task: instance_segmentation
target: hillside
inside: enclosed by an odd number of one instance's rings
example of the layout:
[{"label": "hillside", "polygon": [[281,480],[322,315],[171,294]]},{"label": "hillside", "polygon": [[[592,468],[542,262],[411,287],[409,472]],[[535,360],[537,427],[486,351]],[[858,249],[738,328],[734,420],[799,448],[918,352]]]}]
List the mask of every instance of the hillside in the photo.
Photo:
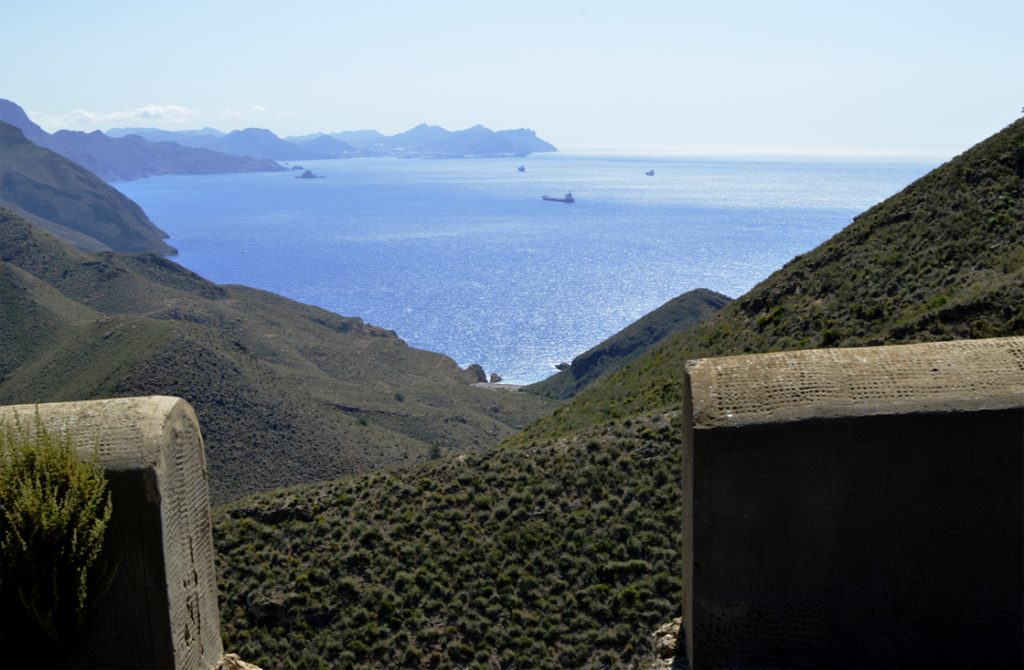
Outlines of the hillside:
[{"label": "hillside", "polygon": [[565,399],[571,397],[602,377],[624,366],[654,347],[669,335],[689,329],[706,319],[730,302],[729,298],[716,292],[705,289],[696,289],[674,298],[627,327],[573,359],[569,367],[546,379],[526,387],[526,391],[553,398]]},{"label": "hillside", "polygon": [[385,137],[383,134],[375,130],[354,130],[352,131],[343,131],[329,134],[330,137],[347,143],[353,146],[362,146],[379,141]]},{"label": "hillside", "polygon": [[27,140],[19,129],[0,121],[0,202],[7,202],[46,222],[37,222],[56,234],[74,233],[66,236],[81,248],[171,254],[176,251],[162,240],[168,236],[150,221],[140,207],[93,174],[56,153],[38,146]]},{"label": "hillside", "polygon": [[698,327],[668,339],[661,347],[578,395],[572,403],[530,429],[530,435],[565,434],[612,419],[674,407],[682,400],[681,381],[685,360],[698,357],[820,347],[860,346],[1024,334],[1024,196],[1021,183],[1024,170],[1024,123],[1023,118],[911,184],[906,189],[855,218],[852,224],[817,248],[796,258]]},{"label": "hillside", "polygon": [[0,121],[12,125],[21,130],[26,139],[41,146],[50,139],[50,135],[37,124],[31,120],[20,106],[8,100],[0,98]]},{"label": "hillside", "polygon": [[554,403],[525,393],[498,393],[470,385],[476,378],[445,356],[411,348],[392,332],[261,291],[237,286],[218,286],[165,259],[151,255],[86,254],[75,251],[8,210],[0,209],[0,275],[5,317],[0,327],[0,395],[7,404],[152,394],[179,395],[195,405],[206,438],[212,498],[221,502],[286,484],[315,481],[390,466],[403,466],[444,455],[492,446],[551,409]]},{"label": "hillside", "polygon": [[48,144],[54,150],[109,181],[124,181],[159,175],[185,175],[284,171],[283,167],[273,161],[245,156],[234,156],[226,153],[208,149],[186,147],[170,142],[153,143],[136,136],[111,138],[98,131],[87,133],[62,130],[54,134]]},{"label": "hillside", "polygon": [[185,130],[171,131],[153,128],[139,127],[122,127],[108,129],[105,134],[111,137],[124,137],[130,135],[137,135],[151,142],[173,142],[187,146],[206,148],[208,144],[218,138],[227,135],[223,132],[209,127],[196,130]]},{"label": "hillside", "polygon": [[1018,121],[865,213],[839,235],[791,263],[693,329],[674,336],[629,365],[595,383],[562,408],[494,450],[402,472],[374,474],[259,496],[217,511],[215,523],[226,644],[256,662],[278,667],[549,668],[634,667],[650,655],[649,633],[678,614],[681,601],[680,380],[684,360],[694,356],[780,349],[1024,334],[1024,121]]},{"label": "hillside", "polygon": [[297,160],[339,158],[357,154],[357,150],[344,142],[322,134],[316,134],[299,138],[282,139],[267,129],[251,128],[224,133],[212,128],[192,130],[169,131],[152,128],[112,128],[105,133],[111,137],[139,136],[151,142],[172,142],[188,147],[208,149],[226,154],[272,160]]},{"label": "hillside", "polygon": [[298,160],[328,157],[319,153],[313,148],[284,140],[268,130],[257,128],[245,128],[247,129],[232,131],[223,137],[217,138],[208,144],[210,148],[226,153],[239,156],[251,156],[259,158],[278,160]]},{"label": "hillside", "polygon": [[448,133],[435,140],[416,146],[415,150],[424,154],[456,155],[463,156],[518,155],[523,156],[533,152],[555,151],[555,147],[537,137],[533,131],[524,129],[494,132],[480,124],[467,129]]},{"label": "hillside", "polygon": [[579,668],[628,668],[650,651],[646,637],[660,624],[678,616],[681,600],[680,538],[682,533],[678,430],[667,419],[651,430],[619,425],[609,437],[505,449],[440,461],[414,470],[388,472],[267,494],[217,510],[213,516],[224,645],[264,668],[494,668],[532,670]]},{"label": "hillside", "polygon": [[349,144],[330,136],[321,134],[321,135],[297,143],[312,156],[316,156],[324,158],[337,158],[353,156],[358,154],[357,150]]},{"label": "hillside", "polygon": [[188,147],[169,142],[151,142],[139,136],[110,137],[98,131],[90,133],[62,130],[51,135],[32,122],[18,105],[8,100],[0,99],[0,120],[20,128],[32,142],[55,152],[87,169],[106,181],[123,181],[157,175],[281,171],[286,169],[272,161],[228,155],[207,149]]}]

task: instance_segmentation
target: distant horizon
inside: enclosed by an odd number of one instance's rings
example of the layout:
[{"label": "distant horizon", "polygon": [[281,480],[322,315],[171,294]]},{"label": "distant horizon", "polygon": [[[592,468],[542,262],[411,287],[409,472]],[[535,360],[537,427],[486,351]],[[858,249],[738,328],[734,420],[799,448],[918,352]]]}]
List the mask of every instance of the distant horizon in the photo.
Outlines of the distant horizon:
[{"label": "distant horizon", "polygon": [[658,0],[627,6],[613,0],[550,3],[534,0],[498,5],[449,0],[426,4],[389,0],[361,4],[308,0],[292,11],[270,0],[158,3],[99,0],[85,5],[49,0],[5,5],[4,17],[15,27],[0,46],[5,61],[20,64],[5,71],[0,94],[22,105],[43,128],[91,131],[130,125],[163,129],[267,127],[281,137],[372,128],[391,136],[425,121],[453,130],[479,123],[493,129],[529,128],[558,147],[649,147],[653,151],[892,154],[942,156],[960,152],[1019,118],[1024,100],[1018,82],[1024,65],[1018,29],[1024,24],[1024,3],[1019,0],[864,0],[856,4],[790,0],[767,3],[744,0],[710,4]]},{"label": "distant horizon", "polygon": [[573,147],[558,147],[558,152],[564,155],[668,158],[721,158],[763,160],[819,159],[823,160],[838,159],[860,160],[883,159],[913,162],[922,161],[947,160],[971,147],[927,150],[904,148],[872,147],[762,147],[708,146],[599,146],[589,147],[577,146]]},{"label": "distant horizon", "polygon": [[[100,131],[105,133],[128,128],[159,130],[173,132],[192,132],[210,129],[226,134],[247,129],[269,130],[281,138],[315,135],[329,135],[351,132],[378,132],[387,137],[401,134],[421,125],[436,126],[454,133],[480,124],[494,131],[525,129],[535,132],[539,138],[549,141],[563,154],[624,156],[679,157],[791,158],[875,158],[921,160],[949,159],[998,131],[1000,127],[964,146],[928,147],[844,146],[825,145],[817,146],[748,145],[742,146],[725,144],[713,145],[626,145],[613,143],[585,145],[563,145],[547,138],[541,130],[524,126],[502,128],[483,123],[475,123],[462,127],[452,127],[439,123],[424,121],[394,132],[388,132],[373,127],[353,128],[337,130],[314,130],[303,133],[282,133],[269,126],[250,125],[227,129],[208,124],[200,125],[157,123],[150,125],[110,125],[86,129],[59,127],[52,125],[56,117],[41,115],[26,109],[26,115],[51,134],[60,130]],[[1014,121],[1010,118],[1004,126]],[[48,118],[50,125],[43,123]]]},{"label": "distant horizon", "polygon": [[[926,149],[916,148],[880,147],[835,147],[727,146],[614,145],[560,146],[553,142],[562,155],[619,156],[663,158],[675,157],[710,158],[723,157],[741,159],[792,159],[796,158],[815,159],[847,158],[852,159],[883,159],[932,161],[938,159],[947,160],[972,146]],[[285,135],[267,127],[251,126],[226,130],[208,125],[173,128],[139,125],[120,125],[94,129],[106,133],[116,130],[132,129],[159,130],[174,132],[195,132],[209,129],[226,134],[252,128],[267,130],[282,138],[315,135],[330,135],[349,132],[378,132],[387,137],[403,133],[420,125],[438,126],[454,133],[477,125],[482,125],[494,131],[513,130],[520,128],[495,128],[485,124],[473,124],[464,128],[450,128],[441,124],[423,122],[394,133],[389,133],[373,128],[365,128],[311,132],[298,135]],[[77,130],[69,128],[49,128],[38,122],[30,111],[26,111],[29,117],[51,134],[60,130]],[[528,127],[542,139],[546,139],[542,133]]]}]

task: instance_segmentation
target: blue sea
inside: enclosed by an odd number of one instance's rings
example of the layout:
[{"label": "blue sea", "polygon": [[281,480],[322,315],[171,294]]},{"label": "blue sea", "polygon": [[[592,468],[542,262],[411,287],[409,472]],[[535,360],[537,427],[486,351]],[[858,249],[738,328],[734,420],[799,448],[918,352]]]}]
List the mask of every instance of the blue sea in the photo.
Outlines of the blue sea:
[{"label": "blue sea", "polygon": [[[532,383],[555,373],[554,364],[569,360],[680,293],[702,286],[737,298],[798,254],[811,250],[850,223],[854,216],[893,194],[935,166],[935,162],[869,159],[757,159],[543,154],[526,158],[433,160],[373,158],[300,162],[324,179],[294,179],[298,172],[156,177],[115,185],[141,206],[181,253],[174,260],[214,282],[253,286],[392,329],[413,346],[444,353],[463,366],[476,362],[512,383]],[[559,195],[573,193],[575,204],[542,201],[542,194]]]}]

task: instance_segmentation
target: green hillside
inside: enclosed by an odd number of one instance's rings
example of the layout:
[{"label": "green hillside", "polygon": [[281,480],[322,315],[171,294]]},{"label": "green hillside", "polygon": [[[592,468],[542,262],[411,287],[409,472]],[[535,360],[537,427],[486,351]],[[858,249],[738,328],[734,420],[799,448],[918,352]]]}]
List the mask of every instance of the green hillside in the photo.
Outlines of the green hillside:
[{"label": "green hillside", "polygon": [[57,235],[68,229],[83,237],[84,241],[74,237],[70,240],[83,248],[98,248],[126,252],[176,253],[174,249],[162,241],[168,236],[150,221],[140,207],[92,173],[58,154],[38,146],[26,139],[20,130],[0,121],[0,204],[6,202],[55,225],[45,227]]},{"label": "green hillside", "polygon": [[696,328],[672,337],[653,351],[589,387],[568,404],[498,448],[399,473],[379,473],[259,496],[215,512],[225,645],[257,663],[275,667],[546,668],[640,667],[651,651],[648,636],[657,625],[678,616],[681,600],[680,379],[687,357],[794,348],[1024,334],[1024,121],[1019,121],[870,210],[832,240],[791,263]]},{"label": "green hillside", "polygon": [[475,377],[445,356],[411,348],[393,332],[257,290],[236,286],[218,286],[157,255],[84,254],[73,250],[10,211],[0,208],[0,294],[4,319],[0,325],[0,396],[6,404],[151,394],[179,395],[192,402],[202,423],[210,467],[212,499],[220,502],[287,484],[316,481],[388,466],[403,466],[443,455],[494,445],[553,408],[554,402],[525,393],[497,392],[472,387]]},{"label": "green hillside", "polygon": [[654,347],[671,334],[690,329],[726,305],[731,300],[722,294],[705,289],[697,289],[677,296],[612,336],[573,359],[569,367],[542,381],[526,387],[526,391],[549,397],[565,399],[573,396],[602,377],[626,365]]},{"label": "green hillside", "polygon": [[675,407],[682,399],[681,381],[686,360],[699,357],[822,347],[861,346],[1024,334],[1024,195],[1021,184],[1024,165],[1024,119],[1021,119],[857,217],[847,228],[817,248],[792,260],[750,291],[692,330],[669,338],[652,352],[578,395],[573,402],[531,428],[526,439],[548,434],[563,434],[613,419]]},{"label": "green hillside", "polygon": [[264,668],[520,668],[524,670],[625,667],[649,652],[646,635],[678,614],[681,604],[679,430],[666,420],[653,428],[617,425],[613,439],[596,438],[504,449],[449,459],[413,470],[381,473],[259,496],[216,511],[214,533],[218,553],[221,618],[226,647]]}]

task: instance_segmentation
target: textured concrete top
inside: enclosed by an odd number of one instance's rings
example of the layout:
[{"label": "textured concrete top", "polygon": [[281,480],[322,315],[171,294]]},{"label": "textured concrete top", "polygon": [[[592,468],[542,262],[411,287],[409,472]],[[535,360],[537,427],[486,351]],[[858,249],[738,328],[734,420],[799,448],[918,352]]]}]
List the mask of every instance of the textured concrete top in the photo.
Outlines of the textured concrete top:
[{"label": "textured concrete top", "polygon": [[692,403],[694,429],[761,424],[815,418],[920,412],[937,412],[1024,407],[1024,337],[1012,337],[892,346],[797,351],[691,360],[687,364],[687,385]]},{"label": "textured concrete top", "polygon": [[65,430],[75,436],[78,448],[84,455],[95,453],[105,469],[126,470],[155,467],[160,464],[166,443],[165,434],[171,430],[178,430],[186,423],[198,426],[198,422],[190,405],[181,398],[166,396],[138,397],[54,403],[42,405],[16,405],[0,407],[0,420],[13,420],[15,416],[22,426],[32,429],[38,407],[45,407],[44,424],[51,429]]}]

